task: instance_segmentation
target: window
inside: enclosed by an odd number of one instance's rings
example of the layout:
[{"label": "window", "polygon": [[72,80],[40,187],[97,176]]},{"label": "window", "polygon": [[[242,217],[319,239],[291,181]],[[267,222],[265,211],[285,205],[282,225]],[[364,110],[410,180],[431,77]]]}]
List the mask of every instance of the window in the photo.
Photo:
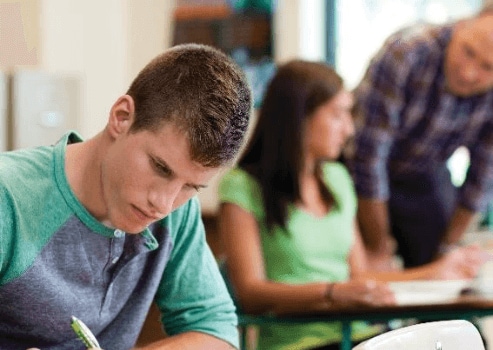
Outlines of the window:
[{"label": "window", "polygon": [[349,0],[329,0],[328,10],[333,6],[335,15],[332,28],[327,30],[333,39],[335,67],[344,78],[348,87],[352,88],[360,81],[371,58],[377,51],[389,35],[399,29],[419,21],[434,23],[441,23],[472,14],[479,10],[482,4],[482,0]]}]

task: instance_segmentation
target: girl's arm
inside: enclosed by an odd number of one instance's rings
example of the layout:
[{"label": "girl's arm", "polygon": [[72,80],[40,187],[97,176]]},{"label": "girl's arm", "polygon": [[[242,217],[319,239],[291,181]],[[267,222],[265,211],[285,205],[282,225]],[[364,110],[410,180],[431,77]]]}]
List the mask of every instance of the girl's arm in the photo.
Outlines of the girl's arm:
[{"label": "girl's arm", "polygon": [[266,278],[258,225],[253,215],[235,204],[223,203],[220,208],[219,223],[220,232],[226,255],[228,276],[243,312],[250,313],[264,313],[269,311],[278,313],[291,312],[302,312],[317,309],[329,308],[335,305],[353,304],[358,305],[381,305],[395,302],[387,287],[371,281],[350,281],[333,285],[329,281],[324,282],[296,285],[273,282]]}]

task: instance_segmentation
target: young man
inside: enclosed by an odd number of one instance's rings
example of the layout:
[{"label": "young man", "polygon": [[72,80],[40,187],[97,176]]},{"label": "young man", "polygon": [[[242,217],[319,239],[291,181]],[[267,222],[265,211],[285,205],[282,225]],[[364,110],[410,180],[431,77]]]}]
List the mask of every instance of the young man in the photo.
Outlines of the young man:
[{"label": "young man", "polygon": [[242,71],[224,54],[210,47],[190,44],[169,49],[149,63],[134,80],[126,94],[117,99],[111,109],[106,128],[85,142],[74,132],[67,133],[55,146],[9,152],[0,155],[0,306],[0,349],[24,349],[31,347],[58,349],[82,349],[83,345],[70,328],[71,315],[76,316],[89,326],[105,350],[129,349],[134,346],[151,303],[155,301],[161,310],[163,326],[169,337],[145,349],[228,349],[238,345],[235,310],[205,239],[199,204],[194,196],[223,167],[235,157],[243,141],[251,112],[251,94]]},{"label": "young man", "polygon": [[[400,32],[390,37],[371,63],[364,78],[355,91],[357,127],[353,154],[350,159],[359,198],[359,220],[363,236],[376,265],[387,266],[394,251],[396,240],[398,252],[403,258],[406,267],[423,265],[454,246],[458,242],[477,213],[483,211],[492,198],[493,180],[493,9],[489,8],[474,17],[441,26],[420,25]],[[447,160],[459,146],[467,146],[471,155],[471,164],[465,182],[459,190],[453,186],[446,165]]]}]

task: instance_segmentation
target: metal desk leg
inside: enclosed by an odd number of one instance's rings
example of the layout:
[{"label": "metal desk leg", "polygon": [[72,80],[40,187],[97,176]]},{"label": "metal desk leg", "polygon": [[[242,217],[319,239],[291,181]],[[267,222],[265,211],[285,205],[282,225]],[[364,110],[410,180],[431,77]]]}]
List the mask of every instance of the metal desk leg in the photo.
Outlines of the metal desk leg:
[{"label": "metal desk leg", "polygon": [[352,348],[351,333],[352,332],[351,327],[351,322],[349,321],[342,321],[342,335],[341,346],[341,350],[351,350]]}]

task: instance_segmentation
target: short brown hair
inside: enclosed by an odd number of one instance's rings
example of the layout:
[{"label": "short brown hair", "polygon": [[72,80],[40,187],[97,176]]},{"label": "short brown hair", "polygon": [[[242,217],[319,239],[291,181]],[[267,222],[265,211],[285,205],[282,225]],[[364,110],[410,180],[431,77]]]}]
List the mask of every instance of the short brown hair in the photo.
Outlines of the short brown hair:
[{"label": "short brown hair", "polygon": [[130,132],[159,130],[164,124],[170,122],[188,136],[189,140],[191,158],[204,166],[213,167],[221,166],[233,160],[242,145],[247,128],[252,107],[251,92],[243,72],[230,57],[219,50],[209,46],[196,44],[184,44],[170,48],[151,61],[135,78],[127,92],[134,99],[135,109],[135,119]]}]

